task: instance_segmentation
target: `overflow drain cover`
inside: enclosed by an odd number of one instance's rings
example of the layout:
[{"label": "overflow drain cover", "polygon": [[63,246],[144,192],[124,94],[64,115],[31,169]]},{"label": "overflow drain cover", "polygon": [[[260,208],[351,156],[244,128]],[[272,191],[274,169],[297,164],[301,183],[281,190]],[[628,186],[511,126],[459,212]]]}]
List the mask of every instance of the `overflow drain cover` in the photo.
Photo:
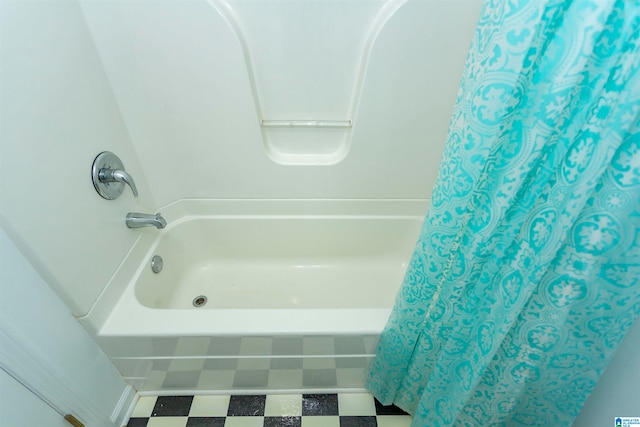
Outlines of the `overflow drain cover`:
[{"label": "overflow drain cover", "polygon": [[203,295],[202,295],[195,297],[193,301],[193,306],[197,307],[201,307],[205,305],[207,301],[207,297]]},{"label": "overflow drain cover", "polygon": [[151,268],[153,272],[157,274],[158,273],[163,270],[163,260],[161,256],[157,255],[156,255],[152,258],[151,263]]}]

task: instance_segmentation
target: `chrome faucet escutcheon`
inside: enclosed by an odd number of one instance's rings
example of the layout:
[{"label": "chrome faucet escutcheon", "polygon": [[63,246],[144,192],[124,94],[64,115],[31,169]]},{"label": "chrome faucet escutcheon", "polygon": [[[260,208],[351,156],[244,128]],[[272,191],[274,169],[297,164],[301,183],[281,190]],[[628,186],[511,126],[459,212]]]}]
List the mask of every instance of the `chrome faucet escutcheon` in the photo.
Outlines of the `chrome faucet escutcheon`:
[{"label": "chrome faucet escutcheon", "polygon": [[92,180],[94,187],[100,196],[106,199],[111,200],[118,198],[124,190],[125,184],[131,188],[134,197],[138,197],[138,192],[134,181],[131,175],[125,171],[124,165],[117,155],[107,151],[104,151],[95,158],[92,167]]},{"label": "chrome faucet escutcheon", "polygon": [[128,228],[155,227],[159,229],[165,228],[167,224],[166,220],[162,217],[160,213],[152,214],[148,214],[133,212],[127,214],[125,222]]}]

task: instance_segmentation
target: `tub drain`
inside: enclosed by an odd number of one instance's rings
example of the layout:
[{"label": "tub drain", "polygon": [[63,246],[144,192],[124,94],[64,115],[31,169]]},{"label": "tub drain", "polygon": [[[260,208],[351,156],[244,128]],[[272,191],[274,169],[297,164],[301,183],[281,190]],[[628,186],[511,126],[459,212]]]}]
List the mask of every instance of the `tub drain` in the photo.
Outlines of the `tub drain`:
[{"label": "tub drain", "polygon": [[197,307],[201,307],[205,305],[207,301],[207,297],[203,295],[202,295],[195,297],[193,301],[193,306]]}]

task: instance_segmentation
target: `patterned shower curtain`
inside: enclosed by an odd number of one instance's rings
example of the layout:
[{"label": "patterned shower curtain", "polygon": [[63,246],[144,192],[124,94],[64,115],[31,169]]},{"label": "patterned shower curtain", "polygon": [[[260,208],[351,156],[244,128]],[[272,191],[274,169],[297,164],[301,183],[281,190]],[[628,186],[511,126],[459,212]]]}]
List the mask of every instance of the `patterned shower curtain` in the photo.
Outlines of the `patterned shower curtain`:
[{"label": "patterned shower curtain", "polygon": [[412,426],[570,426],[622,339],[640,313],[640,3],[632,0],[490,0],[485,3],[466,64],[430,208],[368,378],[368,387],[383,404],[393,403],[414,414]]}]

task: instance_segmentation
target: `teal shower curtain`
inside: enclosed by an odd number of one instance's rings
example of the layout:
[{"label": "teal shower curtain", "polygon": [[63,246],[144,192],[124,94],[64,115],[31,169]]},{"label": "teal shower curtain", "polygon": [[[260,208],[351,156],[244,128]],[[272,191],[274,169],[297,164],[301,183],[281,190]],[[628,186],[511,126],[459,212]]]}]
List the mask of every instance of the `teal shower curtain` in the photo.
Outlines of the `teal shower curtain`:
[{"label": "teal shower curtain", "polygon": [[390,318],[384,332],[366,385],[383,404],[393,403],[414,414],[412,426],[568,426],[573,421],[624,336],[640,313],[640,6],[637,1],[611,0],[493,0],[485,3],[466,64],[431,205]]}]

